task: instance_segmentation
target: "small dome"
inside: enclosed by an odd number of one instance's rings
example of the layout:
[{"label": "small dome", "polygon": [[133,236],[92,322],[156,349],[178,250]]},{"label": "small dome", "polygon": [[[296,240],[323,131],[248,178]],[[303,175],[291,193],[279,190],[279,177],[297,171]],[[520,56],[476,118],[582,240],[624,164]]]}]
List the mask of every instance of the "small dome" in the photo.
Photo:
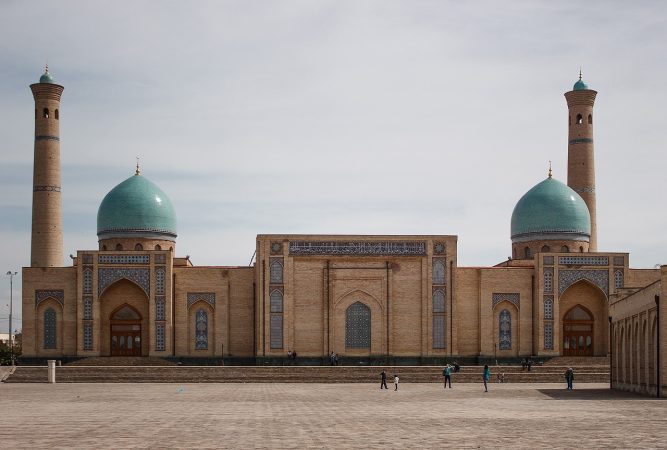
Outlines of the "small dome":
[{"label": "small dome", "polygon": [[587,84],[580,78],[574,85],[573,88],[573,90],[588,90],[589,88]]},{"label": "small dome", "polygon": [[545,239],[561,239],[589,241],[591,230],[590,213],[584,200],[573,190],[565,184],[550,177],[532,188],[519,200],[514,209],[511,220],[511,237],[513,242],[524,242]]},{"label": "small dome", "polygon": [[115,186],[105,197],[100,204],[97,217],[97,234],[100,239],[119,237],[135,237],[158,238],[172,240],[177,236],[176,227],[176,214],[171,202],[164,192],[156,185],[138,173]]},{"label": "small dome", "polygon": [[52,75],[49,73],[48,68],[48,64],[45,69],[45,71],[43,75],[41,75],[39,82],[42,83],[44,83],[53,84],[54,82]]}]

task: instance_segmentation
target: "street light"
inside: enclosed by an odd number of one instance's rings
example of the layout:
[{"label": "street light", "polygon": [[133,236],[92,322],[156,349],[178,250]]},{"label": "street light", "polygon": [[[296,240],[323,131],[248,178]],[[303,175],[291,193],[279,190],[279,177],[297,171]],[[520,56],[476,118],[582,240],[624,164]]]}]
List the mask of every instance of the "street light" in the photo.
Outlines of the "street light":
[{"label": "street light", "polygon": [[13,276],[17,276],[17,272],[13,272],[10,270],[5,274],[10,276],[10,292],[9,315],[9,339],[10,351],[11,365],[14,366],[14,355],[12,333],[12,321],[13,299]]}]

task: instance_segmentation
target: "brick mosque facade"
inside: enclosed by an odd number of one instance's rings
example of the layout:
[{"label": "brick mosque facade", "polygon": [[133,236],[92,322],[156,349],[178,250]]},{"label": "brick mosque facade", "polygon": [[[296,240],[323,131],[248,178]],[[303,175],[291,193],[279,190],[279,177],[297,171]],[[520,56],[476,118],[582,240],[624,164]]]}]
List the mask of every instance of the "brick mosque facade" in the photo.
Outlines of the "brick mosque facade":
[{"label": "brick mosque facade", "polygon": [[[257,235],[255,263],[249,267],[196,266],[176,253],[176,233],[151,224],[126,230],[118,225],[99,231],[104,202],[98,214],[98,249],[78,250],[70,266],[63,266],[59,125],[62,86],[54,83],[48,71],[31,87],[35,102],[35,134],[31,266],[23,268],[23,355],[30,358],[75,358],[95,356],[129,355],[202,360],[225,358],[226,362],[261,363],[285,357],[288,351],[297,352],[299,363],[326,363],[331,352],[348,361],[385,361],[426,364],[450,359],[473,360],[571,355],[608,356],[624,331],[609,322],[615,305],[630,304],[645,289],[657,289],[665,270],[631,269],[627,252],[597,252],[593,128],[593,104],[597,93],[580,81],[566,95],[569,122],[568,171],[567,186],[550,177],[538,186],[525,211],[513,213],[512,258],[490,267],[464,267],[457,264],[457,235]],[[553,206],[538,203],[559,193],[579,202],[585,224],[578,228],[564,224],[547,230],[550,220],[539,209]],[[634,328],[652,331],[650,307]],[[148,184],[138,170],[134,178]]]}]

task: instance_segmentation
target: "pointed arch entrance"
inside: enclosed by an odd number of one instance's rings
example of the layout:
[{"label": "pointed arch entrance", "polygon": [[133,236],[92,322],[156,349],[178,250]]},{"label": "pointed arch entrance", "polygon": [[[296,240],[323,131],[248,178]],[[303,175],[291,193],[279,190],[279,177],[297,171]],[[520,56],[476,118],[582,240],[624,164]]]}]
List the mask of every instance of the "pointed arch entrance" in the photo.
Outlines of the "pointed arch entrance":
[{"label": "pointed arch entrance", "polygon": [[129,305],[125,304],[119,307],[111,314],[110,321],[110,352],[111,356],[142,356],[141,322],[142,318],[138,311]]},{"label": "pointed arch entrance", "polygon": [[586,308],[580,305],[576,305],[568,311],[566,313],[563,320],[563,356],[594,356],[594,318],[592,313]]}]

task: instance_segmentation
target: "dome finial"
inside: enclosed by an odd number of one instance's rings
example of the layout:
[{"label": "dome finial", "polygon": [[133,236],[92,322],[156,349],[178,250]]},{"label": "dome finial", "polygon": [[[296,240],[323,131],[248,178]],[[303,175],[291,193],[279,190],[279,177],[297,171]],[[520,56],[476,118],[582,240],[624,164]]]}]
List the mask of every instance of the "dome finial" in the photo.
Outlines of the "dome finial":
[{"label": "dome finial", "polygon": [[582,70],[580,65],[579,75],[579,79],[581,82],[582,78]]},{"label": "dome finial", "polygon": [[45,65],[45,74],[48,74],[49,72],[48,65],[48,61]]},{"label": "dome finial", "polygon": [[548,178],[552,178],[552,163],[550,159],[549,161],[549,165]]},{"label": "dome finial", "polygon": [[140,158],[137,155],[136,160],[137,160],[136,164],[136,168],[135,175],[137,175],[137,176],[141,174],[140,166],[139,161]]}]

